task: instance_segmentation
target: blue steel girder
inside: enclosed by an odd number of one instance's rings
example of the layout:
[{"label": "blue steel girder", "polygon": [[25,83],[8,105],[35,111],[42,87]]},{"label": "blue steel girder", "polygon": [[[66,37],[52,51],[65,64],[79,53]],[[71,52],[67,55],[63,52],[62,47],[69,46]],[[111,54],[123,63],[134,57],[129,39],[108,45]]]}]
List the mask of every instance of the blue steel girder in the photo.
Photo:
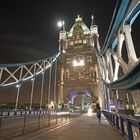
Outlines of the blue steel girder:
[{"label": "blue steel girder", "polygon": [[48,58],[36,61],[29,62],[25,63],[13,64],[0,64],[0,88],[3,88],[15,85],[21,84],[26,81],[36,77],[37,76],[42,73],[42,74],[49,68],[50,68],[57,58],[59,57],[60,53],[60,51],[58,54]]},{"label": "blue steel girder", "polygon": [[140,12],[140,0],[118,0],[116,6],[113,17],[111,23],[107,36],[105,40],[101,54],[104,55],[105,55],[106,52],[108,48],[110,48],[114,49],[114,48],[118,42],[117,43],[116,37],[117,39],[117,35],[119,31],[119,30],[123,25],[130,24],[130,25],[133,24],[133,23]]},{"label": "blue steel girder", "polygon": [[140,59],[135,65],[132,70],[128,72],[128,73],[119,79],[109,84],[106,85],[109,86],[112,90],[121,89],[140,89]]},{"label": "blue steel girder", "polygon": [[140,0],[133,0],[127,12],[124,20],[124,24],[128,24],[132,25],[135,20],[140,12]]},{"label": "blue steel girder", "polygon": [[[116,48],[118,44],[117,36],[120,32],[122,29],[124,25],[129,25],[131,26],[140,12],[140,0],[118,0],[116,6],[114,13],[109,30],[103,47],[101,52],[100,55],[106,57],[106,54],[109,49],[114,50],[115,46]],[[129,70],[125,75],[117,80],[113,81],[114,82],[106,83],[108,82],[103,80],[105,84],[113,90],[118,89],[127,89],[140,88],[140,60],[138,60]]]}]

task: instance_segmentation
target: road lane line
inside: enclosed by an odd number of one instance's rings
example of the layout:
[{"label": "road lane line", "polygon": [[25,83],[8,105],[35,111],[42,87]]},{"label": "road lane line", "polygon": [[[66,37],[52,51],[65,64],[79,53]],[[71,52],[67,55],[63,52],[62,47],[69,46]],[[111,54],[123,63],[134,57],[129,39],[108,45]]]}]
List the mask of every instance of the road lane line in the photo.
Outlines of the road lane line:
[{"label": "road lane line", "polygon": [[49,130],[46,132],[40,134],[36,136],[29,139],[29,140],[33,140],[41,136],[53,131],[58,129],[68,124],[70,124],[71,121],[67,122],[66,123],[61,125]]}]

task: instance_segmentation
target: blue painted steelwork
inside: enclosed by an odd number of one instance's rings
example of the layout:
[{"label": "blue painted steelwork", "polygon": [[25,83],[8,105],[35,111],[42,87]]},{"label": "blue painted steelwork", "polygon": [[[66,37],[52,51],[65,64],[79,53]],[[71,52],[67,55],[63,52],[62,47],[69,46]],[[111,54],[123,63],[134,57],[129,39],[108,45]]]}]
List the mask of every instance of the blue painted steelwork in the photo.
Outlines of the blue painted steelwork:
[{"label": "blue painted steelwork", "polygon": [[137,65],[130,71],[124,76],[118,80],[115,80],[117,81],[111,83],[108,85],[112,90],[119,89],[127,89],[140,88],[140,61],[138,61]]},{"label": "blue painted steelwork", "polygon": [[124,21],[124,24],[131,24],[129,25],[133,24],[133,23],[137,17],[140,12],[140,0],[139,2],[133,10],[127,17]]},{"label": "blue painted steelwork", "polygon": [[122,22],[123,22],[124,18],[125,15],[127,10],[130,3],[130,0],[118,0],[116,6],[113,18],[108,32],[104,45],[102,51],[102,55],[103,55],[105,54],[107,49],[112,47],[112,45],[117,35],[118,29],[119,29]]},{"label": "blue painted steelwork", "polygon": [[[116,6],[114,13],[109,30],[103,47],[100,53],[100,56],[105,56],[108,50],[109,49],[115,51],[114,49],[116,48],[119,42],[117,35],[121,32],[124,25],[128,25],[131,26],[140,12],[140,1],[138,0],[133,1],[131,0],[118,0]],[[131,67],[133,68],[129,68],[129,69],[125,75],[117,80],[109,83],[104,79],[104,83],[112,89],[114,90],[117,89],[127,89],[140,88],[140,61],[136,61],[138,62]]]},{"label": "blue painted steelwork", "polygon": [[27,62],[28,63],[11,64],[1,64],[0,67],[0,88],[8,87],[11,86],[19,84],[22,84],[23,82],[31,79],[34,78],[40,74],[44,72],[51,67],[53,63],[54,63],[61,53],[59,51],[59,53],[51,57],[37,61]]},{"label": "blue painted steelwork", "polygon": [[7,68],[10,67],[17,67],[25,65],[30,65],[35,63],[39,63],[45,61],[46,60],[50,60],[52,58],[56,58],[60,55],[60,51],[59,53],[50,57],[49,57],[35,61],[27,62],[23,63],[19,63],[7,64],[0,64],[0,68],[7,67]]}]

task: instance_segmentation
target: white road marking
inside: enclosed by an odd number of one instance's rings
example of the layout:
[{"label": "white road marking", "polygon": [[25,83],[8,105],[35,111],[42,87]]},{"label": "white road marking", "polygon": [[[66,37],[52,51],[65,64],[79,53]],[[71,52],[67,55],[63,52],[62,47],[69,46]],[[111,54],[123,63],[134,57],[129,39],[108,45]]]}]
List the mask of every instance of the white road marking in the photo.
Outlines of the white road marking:
[{"label": "white road marking", "polygon": [[30,139],[28,140],[33,140],[41,136],[53,131],[62,127],[70,123],[70,121],[66,123],[54,128],[49,130],[46,132],[40,134],[34,137],[33,137]]}]

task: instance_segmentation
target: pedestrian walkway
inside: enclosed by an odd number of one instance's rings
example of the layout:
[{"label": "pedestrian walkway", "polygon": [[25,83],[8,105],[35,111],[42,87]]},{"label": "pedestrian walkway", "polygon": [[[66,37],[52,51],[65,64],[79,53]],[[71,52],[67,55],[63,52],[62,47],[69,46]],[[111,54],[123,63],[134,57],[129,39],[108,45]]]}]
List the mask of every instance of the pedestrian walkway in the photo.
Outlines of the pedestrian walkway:
[{"label": "pedestrian walkway", "polygon": [[[84,114],[79,117],[75,118],[68,122],[60,126],[57,126],[51,129],[47,130],[43,132],[38,133],[34,132],[34,135],[31,135],[33,136],[29,138],[29,135],[28,137],[24,136],[24,138],[22,137],[20,138],[19,136],[18,140],[24,140],[22,139],[29,140],[67,140],[126,140],[118,131],[109,124],[103,115],[102,114],[101,121],[100,123],[99,123],[95,113],[91,113],[93,114]],[[36,133],[36,136],[35,134]]]}]

